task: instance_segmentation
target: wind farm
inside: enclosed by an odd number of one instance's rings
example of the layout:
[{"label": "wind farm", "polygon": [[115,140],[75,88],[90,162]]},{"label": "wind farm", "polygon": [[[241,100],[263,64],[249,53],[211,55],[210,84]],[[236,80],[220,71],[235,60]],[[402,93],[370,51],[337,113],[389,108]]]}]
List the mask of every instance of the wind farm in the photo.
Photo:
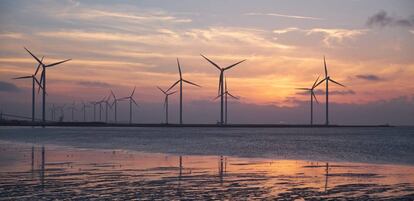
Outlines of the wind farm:
[{"label": "wind farm", "polygon": [[24,1],[2,0],[0,7],[0,200],[296,200],[414,200],[414,57],[414,1],[406,0],[323,1],[319,0],[242,0],[208,1],[174,0],[128,1],[67,0],[61,1],[39,0]]},{"label": "wind farm", "polygon": [[[390,125],[329,125],[329,82],[344,87],[344,85],[332,79],[329,75],[325,57],[323,56],[324,78],[319,81],[319,76],[310,88],[297,88],[295,89],[309,92],[310,96],[310,124],[286,124],[282,123],[268,124],[246,124],[228,123],[228,97],[239,101],[239,98],[231,94],[227,87],[227,77],[225,77],[224,72],[246,61],[242,60],[226,67],[221,67],[217,64],[205,56],[200,54],[203,58],[220,71],[218,89],[218,94],[213,100],[220,99],[220,115],[217,124],[200,123],[196,124],[183,124],[183,83],[199,87],[201,86],[193,82],[184,79],[179,59],[176,59],[179,76],[179,80],[175,81],[166,91],[157,86],[157,88],[164,94],[163,109],[165,113],[164,124],[154,123],[141,123],[133,121],[134,107],[140,107],[134,98],[136,86],[133,89],[130,95],[121,98],[117,98],[112,90],[106,95],[96,101],[89,101],[89,104],[82,101],[82,105],[79,105],[79,110],[74,100],[67,108],[65,104],[56,108],[53,103],[50,109],[51,113],[51,120],[43,120],[43,113],[42,116],[42,121],[36,121],[35,116],[35,91],[36,83],[39,87],[39,91],[46,95],[45,84],[45,69],[71,60],[72,59],[65,60],[47,65],[43,64],[43,58],[39,61],[28,49],[24,48],[39,63],[33,75],[17,77],[12,79],[27,79],[32,78],[32,121],[29,123],[15,121],[11,122],[2,121],[2,125],[12,125],[43,126],[103,126],[108,127],[117,126],[126,127],[124,126],[141,127],[159,127],[167,126],[176,127],[214,127],[218,126],[237,127],[325,127],[329,126],[338,127],[344,126],[349,127],[374,127],[378,126],[382,127]],[[318,103],[315,93],[316,88],[325,82],[325,95],[326,99],[325,104],[325,124],[314,124],[314,108],[313,103],[314,99]],[[169,96],[174,94],[178,91],[170,91],[179,84],[179,122],[175,123],[169,122]],[[118,103],[124,101],[128,102],[129,115],[128,123],[118,122]],[[86,121],[86,114],[89,107],[93,107],[93,121]],[[82,119],[75,120],[75,113],[79,111],[83,111]],[[65,121],[65,107],[70,113],[70,119]],[[40,79],[40,81],[35,77],[41,67],[43,68]],[[56,120],[56,111],[60,111],[60,116]],[[113,112],[113,119],[110,118],[110,112]],[[42,101],[42,107],[46,104]]]}]

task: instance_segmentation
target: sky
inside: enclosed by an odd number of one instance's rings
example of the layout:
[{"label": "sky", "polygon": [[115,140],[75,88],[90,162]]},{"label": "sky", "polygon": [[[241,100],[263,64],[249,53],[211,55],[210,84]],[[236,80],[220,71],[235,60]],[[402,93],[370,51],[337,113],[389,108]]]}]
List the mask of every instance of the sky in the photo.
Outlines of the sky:
[{"label": "sky", "polygon": [[[118,97],[128,96],[136,85],[135,97],[140,107],[134,109],[134,122],[160,122],[163,118],[163,95],[155,86],[166,89],[178,79],[177,57],[181,63],[184,79],[197,83],[203,87],[184,86],[184,123],[215,123],[219,118],[219,102],[212,99],[217,96],[219,71],[199,55],[203,54],[224,68],[243,59],[247,60],[225,73],[230,93],[241,98],[229,101],[229,117],[233,123],[307,123],[309,119],[309,95],[294,88],[310,87],[319,76],[323,77],[323,59],[325,55],[330,77],[346,86],[330,85],[331,122],[341,124],[381,124],[414,125],[414,3],[410,0],[255,0],[224,0],[208,1],[188,0],[94,1],[61,0],[6,1],[0,1],[0,105],[2,112],[30,116],[31,90],[31,80],[15,80],[11,78],[33,74],[38,63],[22,48],[26,47],[39,57],[45,56],[44,63],[50,63],[69,58],[73,60],[47,70],[48,106],[76,103],[101,100],[113,90]],[[315,107],[315,123],[324,123],[324,88],[322,84],[315,92],[319,102]],[[170,97],[171,121],[177,121],[178,95]],[[127,103],[120,104],[120,120],[127,120]],[[38,97],[37,104],[39,117],[40,102]],[[65,111],[65,119],[70,115]]]}]

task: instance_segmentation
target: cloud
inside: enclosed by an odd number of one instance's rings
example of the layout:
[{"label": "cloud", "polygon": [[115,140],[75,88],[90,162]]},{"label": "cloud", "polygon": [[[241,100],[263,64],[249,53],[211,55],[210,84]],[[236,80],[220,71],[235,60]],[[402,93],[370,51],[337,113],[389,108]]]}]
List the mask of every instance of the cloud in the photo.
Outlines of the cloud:
[{"label": "cloud", "polygon": [[378,76],[371,74],[362,74],[354,76],[359,79],[371,81],[382,81],[383,79]]},{"label": "cloud", "polygon": [[355,30],[347,29],[328,29],[320,28],[316,28],[307,31],[307,35],[315,34],[319,33],[324,35],[324,37],[323,42],[328,46],[330,46],[332,41],[341,42],[345,39],[355,38],[355,37],[366,33],[367,31],[368,30],[354,29]]},{"label": "cloud", "polygon": [[[356,92],[352,90],[341,90],[343,91],[339,90],[329,90],[329,95],[351,95],[356,94]],[[313,92],[317,95],[325,95],[325,91],[321,89],[318,89]],[[298,95],[309,95],[309,92],[307,91],[300,91],[295,93]]]},{"label": "cloud", "polygon": [[254,47],[283,49],[281,50],[293,49],[294,47],[277,43],[274,41],[265,37],[262,30],[247,29],[230,27],[210,27],[203,29],[190,29],[181,31],[177,31],[169,29],[159,29],[153,30],[153,32],[149,34],[132,34],[108,32],[97,32],[78,30],[65,30],[57,31],[37,32],[36,35],[44,37],[61,38],[68,40],[97,41],[133,42],[155,46],[169,46],[174,45],[181,46],[185,45],[192,46],[196,44],[205,43],[212,45],[223,46],[228,45],[236,47],[242,44],[248,45]]},{"label": "cloud", "polygon": [[282,14],[278,13],[247,13],[244,15],[257,16],[272,16],[277,17],[290,18],[297,19],[314,20],[325,20],[322,18],[313,17],[307,16],[291,15]]},{"label": "cloud", "polygon": [[382,10],[367,19],[366,25],[371,27],[376,26],[382,27],[391,26],[411,27],[414,27],[414,15],[409,16],[411,17],[405,18],[399,18],[388,15],[386,11]]},{"label": "cloud", "polygon": [[1,81],[0,82],[0,92],[19,92],[20,90],[17,86],[12,83]]},{"label": "cloud", "polygon": [[[182,23],[187,23],[192,22],[192,20],[187,18],[178,18],[174,16],[168,15],[164,14],[166,13],[160,12],[153,13],[146,11],[139,15],[130,13],[119,12],[115,12],[100,10],[87,10],[70,17],[77,17],[83,19],[107,18],[111,18],[124,19],[129,21],[138,23],[139,22],[159,22]],[[67,14],[66,14],[62,16],[69,15]]]},{"label": "cloud", "polygon": [[0,33],[0,38],[6,38],[17,39],[21,39],[25,36],[21,33],[13,32],[7,32],[5,33]]},{"label": "cloud", "polygon": [[288,27],[290,28],[278,29],[273,30],[273,33],[278,34],[284,34],[292,32],[301,32],[306,34],[307,35],[319,34],[323,35],[323,41],[327,46],[331,46],[333,41],[334,42],[340,43],[344,41],[343,40],[347,39],[351,39],[363,34],[364,34],[369,30],[363,29],[351,29],[329,28],[323,28],[303,29],[295,27]]},{"label": "cloud", "polygon": [[291,27],[289,28],[281,29],[277,29],[273,30],[273,33],[278,34],[283,34],[294,31],[299,31],[300,29],[295,27]]},{"label": "cloud", "polygon": [[80,85],[90,87],[96,87],[103,88],[107,88],[113,86],[110,84],[105,82],[95,81],[78,81],[77,84]]},{"label": "cloud", "polygon": [[342,91],[329,91],[329,95],[352,95],[356,94],[356,92],[352,90],[344,90]]}]

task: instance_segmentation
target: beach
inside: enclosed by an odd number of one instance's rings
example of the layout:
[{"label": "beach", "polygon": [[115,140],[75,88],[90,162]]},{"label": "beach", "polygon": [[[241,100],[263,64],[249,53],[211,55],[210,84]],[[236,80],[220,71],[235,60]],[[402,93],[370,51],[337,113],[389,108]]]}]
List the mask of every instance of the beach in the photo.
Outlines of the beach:
[{"label": "beach", "polygon": [[[414,200],[414,166],[410,157],[413,153],[411,128],[381,130],[373,129],[335,129],[335,136],[330,129],[287,129],[283,130],[267,129],[256,130],[236,129],[221,130],[215,129],[181,129],[109,128],[30,128],[9,127],[0,129],[0,200],[48,200],[52,199],[73,200],[193,200],[209,199],[230,200],[258,199],[263,200],[333,200],[341,198],[352,200]],[[370,143],[358,141],[365,137],[372,139]],[[383,150],[384,154],[372,154],[379,149]],[[248,136],[253,136],[257,141],[252,141]],[[305,150],[307,154],[301,154],[301,149]],[[363,146],[356,150],[357,145]]]}]

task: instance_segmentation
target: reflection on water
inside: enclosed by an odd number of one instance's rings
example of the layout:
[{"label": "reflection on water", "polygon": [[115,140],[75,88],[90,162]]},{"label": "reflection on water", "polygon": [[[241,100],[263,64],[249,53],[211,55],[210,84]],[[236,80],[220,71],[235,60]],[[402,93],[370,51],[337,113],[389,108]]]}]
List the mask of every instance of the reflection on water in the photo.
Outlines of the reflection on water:
[{"label": "reflection on water", "polygon": [[275,160],[251,158],[241,158],[221,156],[198,156],[155,154],[116,150],[92,150],[61,147],[49,147],[4,143],[0,143],[0,198],[7,198],[11,200],[66,199],[161,199],[165,200],[178,199],[247,199],[276,198],[281,199],[316,198],[323,199],[327,198],[350,197],[358,199],[404,198],[411,201],[414,197],[414,166],[385,165],[346,163],[332,163],[286,160]]}]

